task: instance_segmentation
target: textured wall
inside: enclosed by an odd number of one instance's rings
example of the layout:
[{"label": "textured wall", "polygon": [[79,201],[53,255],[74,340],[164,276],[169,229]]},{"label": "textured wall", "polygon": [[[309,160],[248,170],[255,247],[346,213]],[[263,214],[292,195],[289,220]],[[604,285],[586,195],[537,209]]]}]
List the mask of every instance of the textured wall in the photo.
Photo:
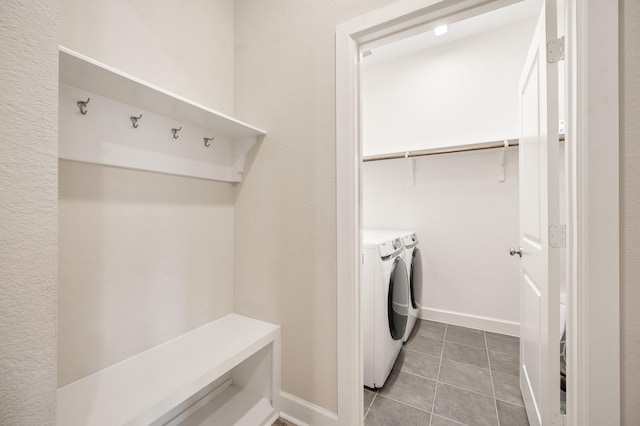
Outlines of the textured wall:
[{"label": "textured wall", "polygon": [[[177,336],[197,326],[233,311],[233,186],[226,183],[60,161],[59,345],[58,384],[63,385]],[[228,113],[233,113],[233,0],[193,0],[186,5],[166,0],[101,0],[97,1],[61,0],[61,44],[185,97]]]},{"label": "textured wall", "polygon": [[231,184],[66,161],[60,161],[59,186],[60,233],[59,266],[59,319],[58,382],[61,386],[168,340],[198,326],[233,311],[233,189]]},{"label": "textured wall", "polygon": [[60,0],[60,44],[177,94],[228,114],[233,114],[233,0],[190,0],[186,3],[169,0]]},{"label": "textured wall", "polygon": [[2,121],[0,148],[0,421],[3,425],[54,425],[56,396],[56,290],[57,194],[57,2],[4,0],[0,4],[0,115]]},{"label": "textured wall", "polygon": [[259,148],[255,150],[245,180],[237,189],[235,220],[235,275],[234,304],[237,312],[282,325],[282,390],[333,411],[337,408],[336,304],[335,103],[335,29],[337,24],[387,4],[391,0],[331,0],[327,1],[297,0],[236,0],[235,5],[235,94],[236,116],[268,130],[268,134]]},{"label": "textured wall", "polygon": [[640,308],[640,288],[639,284],[640,270],[640,122],[638,118],[640,114],[640,3],[636,0],[620,0],[621,44],[620,48],[621,58],[621,153],[621,292],[621,379],[622,411],[621,416],[623,424],[628,426],[640,424]]}]

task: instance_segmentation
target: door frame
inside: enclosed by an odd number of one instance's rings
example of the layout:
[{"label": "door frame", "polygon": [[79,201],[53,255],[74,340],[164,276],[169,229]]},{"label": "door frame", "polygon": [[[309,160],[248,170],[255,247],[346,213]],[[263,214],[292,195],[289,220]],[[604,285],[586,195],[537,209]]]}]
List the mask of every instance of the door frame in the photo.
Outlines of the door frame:
[{"label": "door frame", "polygon": [[[565,55],[567,107],[566,124],[567,176],[569,201],[567,223],[568,293],[567,360],[568,380],[567,425],[620,424],[620,404],[619,235],[619,183],[618,4],[605,0],[565,0]],[[362,154],[360,147],[359,65],[357,57],[360,46],[382,37],[406,37],[411,30],[435,24],[434,19],[463,9],[476,14],[513,2],[508,0],[401,0],[339,25],[336,30],[336,107],[337,309],[338,425],[362,424],[362,338],[360,324],[361,187],[360,170]]]}]

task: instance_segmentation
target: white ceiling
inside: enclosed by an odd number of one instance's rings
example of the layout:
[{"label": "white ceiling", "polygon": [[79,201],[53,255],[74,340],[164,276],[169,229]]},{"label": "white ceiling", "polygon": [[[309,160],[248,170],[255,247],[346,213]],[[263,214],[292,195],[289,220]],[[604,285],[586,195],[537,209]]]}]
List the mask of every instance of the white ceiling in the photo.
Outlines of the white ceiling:
[{"label": "white ceiling", "polygon": [[523,0],[514,4],[464,20],[448,24],[448,33],[436,37],[433,31],[428,31],[381,46],[371,49],[372,54],[362,59],[365,65],[383,62],[421,50],[426,50],[485,32],[537,17],[542,7],[542,0]]}]

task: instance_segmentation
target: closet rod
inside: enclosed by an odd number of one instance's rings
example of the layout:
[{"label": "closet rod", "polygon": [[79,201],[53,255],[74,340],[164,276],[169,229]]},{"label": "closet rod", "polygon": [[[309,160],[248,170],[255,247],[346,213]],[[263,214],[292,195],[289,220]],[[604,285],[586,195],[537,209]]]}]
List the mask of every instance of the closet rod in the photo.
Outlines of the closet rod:
[{"label": "closet rod", "polygon": [[[416,151],[405,153],[399,153],[386,155],[366,157],[363,158],[363,162],[380,161],[384,160],[408,158],[434,155],[454,153],[476,151],[501,148],[505,148],[504,141],[496,141],[492,142],[489,142],[485,144],[475,146],[455,148],[435,149]],[[508,139],[509,147],[514,147],[519,146],[519,139]],[[559,142],[564,142],[564,135],[560,135]]]}]

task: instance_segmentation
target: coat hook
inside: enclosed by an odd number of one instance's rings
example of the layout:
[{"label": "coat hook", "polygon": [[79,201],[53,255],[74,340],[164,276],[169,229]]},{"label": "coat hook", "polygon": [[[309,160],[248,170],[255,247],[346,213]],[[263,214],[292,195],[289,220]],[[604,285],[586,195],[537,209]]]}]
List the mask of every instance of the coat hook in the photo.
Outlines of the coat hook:
[{"label": "coat hook", "polygon": [[182,126],[179,128],[172,128],[171,130],[173,134],[173,138],[177,140],[179,136],[178,133],[180,130],[181,132]]},{"label": "coat hook", "polygon": [[132,116],[131,115],[130,119],[134,128],[138,128],[139,125],[138,122],[142,117],[142,115],[141,113],[138,117]]},{"label": "coat hook", "polygon": [[210,141],[214,140],[216,138],[214,137],[209,138],[205,137],[204,139],[204,143],[205,147],[210,147]]},{"label": "coat hook", "polygon": [[85,101],[77,101],[77,105],[79,108],[82,115],[85,115],[87,112],[86,107],[90,100],[90,98],[89,98]]}]

